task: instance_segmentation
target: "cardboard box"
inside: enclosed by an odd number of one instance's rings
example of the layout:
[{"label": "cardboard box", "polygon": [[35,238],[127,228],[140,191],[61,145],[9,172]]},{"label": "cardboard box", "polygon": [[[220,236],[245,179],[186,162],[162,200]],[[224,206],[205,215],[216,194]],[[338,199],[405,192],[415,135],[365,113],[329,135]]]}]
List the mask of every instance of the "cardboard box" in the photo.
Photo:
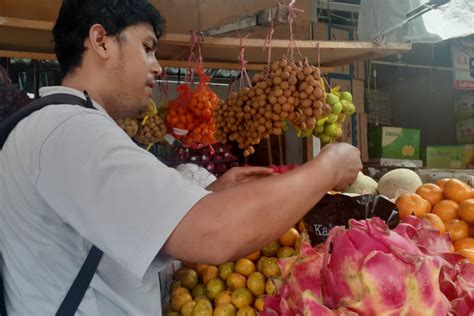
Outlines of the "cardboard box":
[{"label": "cardboard box", "polygon": [[378,127],[370,129],[368,136],[368,145],[369,155],[371,159],[384,158],[411,160],[420,160],[420,129],[412,129],[396,127]]},{"label": "cardboard box", "polygon": [[352,90],[353,102],[356,108],[356,112],[365,113],[365,101],[364,103],[365,97],[365,88],[364,90],[365,81],[363,80],[353,79],[352,82]]},{"label": "cardboard box", "polygon": [[423,161],[421,160],[396,159],[385,158],[381,158],[379,159],[372,159],[371,158],[370,163],[375,164],[382,166],[392,167],[409,168],[419,168],[423,167]]},{"label": "cardboard box", "polygon": [[474,116],[467,118],[457,122],[456,126],[456,130],[457,140],[458,144],[474,144]]},{"label": "cardboard box", "polygon": [[447,145],[445,146],[427,146],[426,149],[425,159],[427,168],[440,169],[467,169],[474,168],[474,145]]},{"label": "cardboard box", "polygon": [[460,120],[468,118],[474,116],[474,93],[470,93],[470,94],[461,95],[457,97],[456,96],[455,105],[455,119]]}]

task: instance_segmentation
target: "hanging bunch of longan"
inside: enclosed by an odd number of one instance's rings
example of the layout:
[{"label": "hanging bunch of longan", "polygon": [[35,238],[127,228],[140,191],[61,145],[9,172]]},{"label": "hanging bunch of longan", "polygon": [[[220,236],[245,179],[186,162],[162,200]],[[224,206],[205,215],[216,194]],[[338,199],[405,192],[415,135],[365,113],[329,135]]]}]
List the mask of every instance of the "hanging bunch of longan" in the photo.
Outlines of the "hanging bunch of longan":
[{"label": "hanging bunch of longan", "polygon": [[145,123],[141,125],[137,133],[134,138],[137,142],[141,144],[146,145],[154,144],[163,140],[166,134],[167,130],[164,122],[162,118],[158,115],[153,116],[148,118]]},{"label": "hanging bunch of longan", "polygon": [[139,123],[138,119],[134,118],[121,118],[116,121],[119,127],[123,129],[129,137],[133,138],[137,134],[139,127]]},{"label": "hanging bunch of longan", "polygon": [[312,131],[316,126],[318,120],[331,112],[331,108],[325,104],[326,94],[321,76],[320,69],[306,63],[289,61],[286,57],[272,63],[269,68],[253,77],[253,86],[245,88],[238,92],[232,92],[226,103],[218,105],[215,112],[215,117],[217,130],[216,137],[220,142],[237,141],[245,156],[251,155],[254,151],[253,146],[271,135],[282,135],[284,122],[289,121],[298,129]]}]

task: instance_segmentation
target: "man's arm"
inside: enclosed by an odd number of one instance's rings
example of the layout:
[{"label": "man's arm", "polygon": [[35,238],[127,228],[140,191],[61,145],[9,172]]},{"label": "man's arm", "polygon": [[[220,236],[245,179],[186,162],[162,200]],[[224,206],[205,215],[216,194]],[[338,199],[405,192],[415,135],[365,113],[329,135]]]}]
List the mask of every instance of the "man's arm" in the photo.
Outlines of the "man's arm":
[{"label": "man's arm", "polygon": [[346,144],[336,144],[328,147],[316,158],[304,165],[288,173],[273,177],[269,177],[245,183],[208,195],[195,204],[175,229],[162,250],[176,258],[192,262],[219,264],[248,254],[276,239],[299,220],[331,189],[340,189],[353,182],[362,166],[360,160],[360,154],[357,149]]}]

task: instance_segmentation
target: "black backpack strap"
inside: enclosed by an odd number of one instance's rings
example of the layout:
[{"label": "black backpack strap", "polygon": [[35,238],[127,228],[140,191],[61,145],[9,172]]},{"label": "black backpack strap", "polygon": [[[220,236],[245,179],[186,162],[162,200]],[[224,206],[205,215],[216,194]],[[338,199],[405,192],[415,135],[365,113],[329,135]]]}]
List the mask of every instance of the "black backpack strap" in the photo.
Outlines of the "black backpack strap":
[{"label": "black backpack strap", "polygon": [[[87,290],[104,253],[95,246],[92,246],[81,268],[58,310],[56,315],[61,316],[73,316],[77,310]],[[85,90],[84,92],[86,99],[81,98],[70,94],[52,94],[36,100],[11,115],[0,124],[0,149],[2,148],[10,133],[22,119],[39,110],[49,105],[58,104],[70,104],[83,106],[88,108],[95,109],[89,96]],[[0,315],[5,316],[7,315],[4,297],[4,290],[0,272]]]},{"label": "black backpack strap", "polygon": [[103,252],[93,245],[87,257],[73,283],[57,312],[55,316],[73,316],[77,310],[85,294],[96,271],[99,263],[103,255]]},{"label": "black backpack strap", "polygon": [[19,110],[15,112],[0,123],[0,149],[2,148],[11,131],[13,130],[20,121],[28,116],[33,113],[49,105],[58,104],[69,104],[78,105],[94,109],[92,102],[85,91],[86,100],[77,96],[69,94],[52,94],[33,101],[29,104]]}]

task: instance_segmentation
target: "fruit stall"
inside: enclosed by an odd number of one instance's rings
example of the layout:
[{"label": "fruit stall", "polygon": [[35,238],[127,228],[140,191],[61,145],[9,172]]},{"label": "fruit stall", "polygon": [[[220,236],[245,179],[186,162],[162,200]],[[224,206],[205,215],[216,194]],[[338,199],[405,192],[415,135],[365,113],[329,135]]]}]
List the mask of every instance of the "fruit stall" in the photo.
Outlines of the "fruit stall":
[{"label": "fruit stall", "polygon": [[[419,131],[386,126],[366,130],[372,117],[364,110],[374,104],[385,104],[387,95],[366,88],[366,72],[356,67],[360,62],[409,51],[411,44],[362,42],[349,40],[349,32],[329,26],[322,32],[325,39],[316,38],[320,28],[312,24],[310,35],[305,33],[310,1],[300,1],[274,7],[275,1],[240,1],[239,8],[217,4],[216,0],[193,1],[194,10],[185,9],[189,1],[177,0],[164,2],[152,0],[168,21],[168,32],[160,40],[159,62],[166,68],[185,69],[185,80],[172,84],[165,71],[158,81],[157,97],[150,101],[147,111],[138,117],[119,120],[117,124],[140,146],[150,151],[166,164],[179,170],[203,186],[232,167],[247,164],[269,165],[277,173],[291,172],[299,163],[286,163],[296,141],[301,163],[314,157],[322,146],[334,142],[350,142],[361,150],[366,169],[345,192],[329,192],[301,221],[278,239],[244,258],[216,266],[198,263],[174,262],[161,277],[164,315],[452,315],[463,316],[474,315],[474,201],[473,176],[468,172],[459,173],[422,170],[420,164]],[[50,33],[60,1],[37,1],[15,0],[0,5],[6,17],[0,17],[0,57],[55,60]],[[225,32],[213,35],[219,28],[243,17],[262,11],[268,15],[268,26],[253,29],[252,35]],[[224,95],[213,88],[209,69],[233,69],[235,76]],[[277,23],[278,18],[269,7],[285,15],[286,23]],[[391,146],[384,146],[392,136]]]}]

